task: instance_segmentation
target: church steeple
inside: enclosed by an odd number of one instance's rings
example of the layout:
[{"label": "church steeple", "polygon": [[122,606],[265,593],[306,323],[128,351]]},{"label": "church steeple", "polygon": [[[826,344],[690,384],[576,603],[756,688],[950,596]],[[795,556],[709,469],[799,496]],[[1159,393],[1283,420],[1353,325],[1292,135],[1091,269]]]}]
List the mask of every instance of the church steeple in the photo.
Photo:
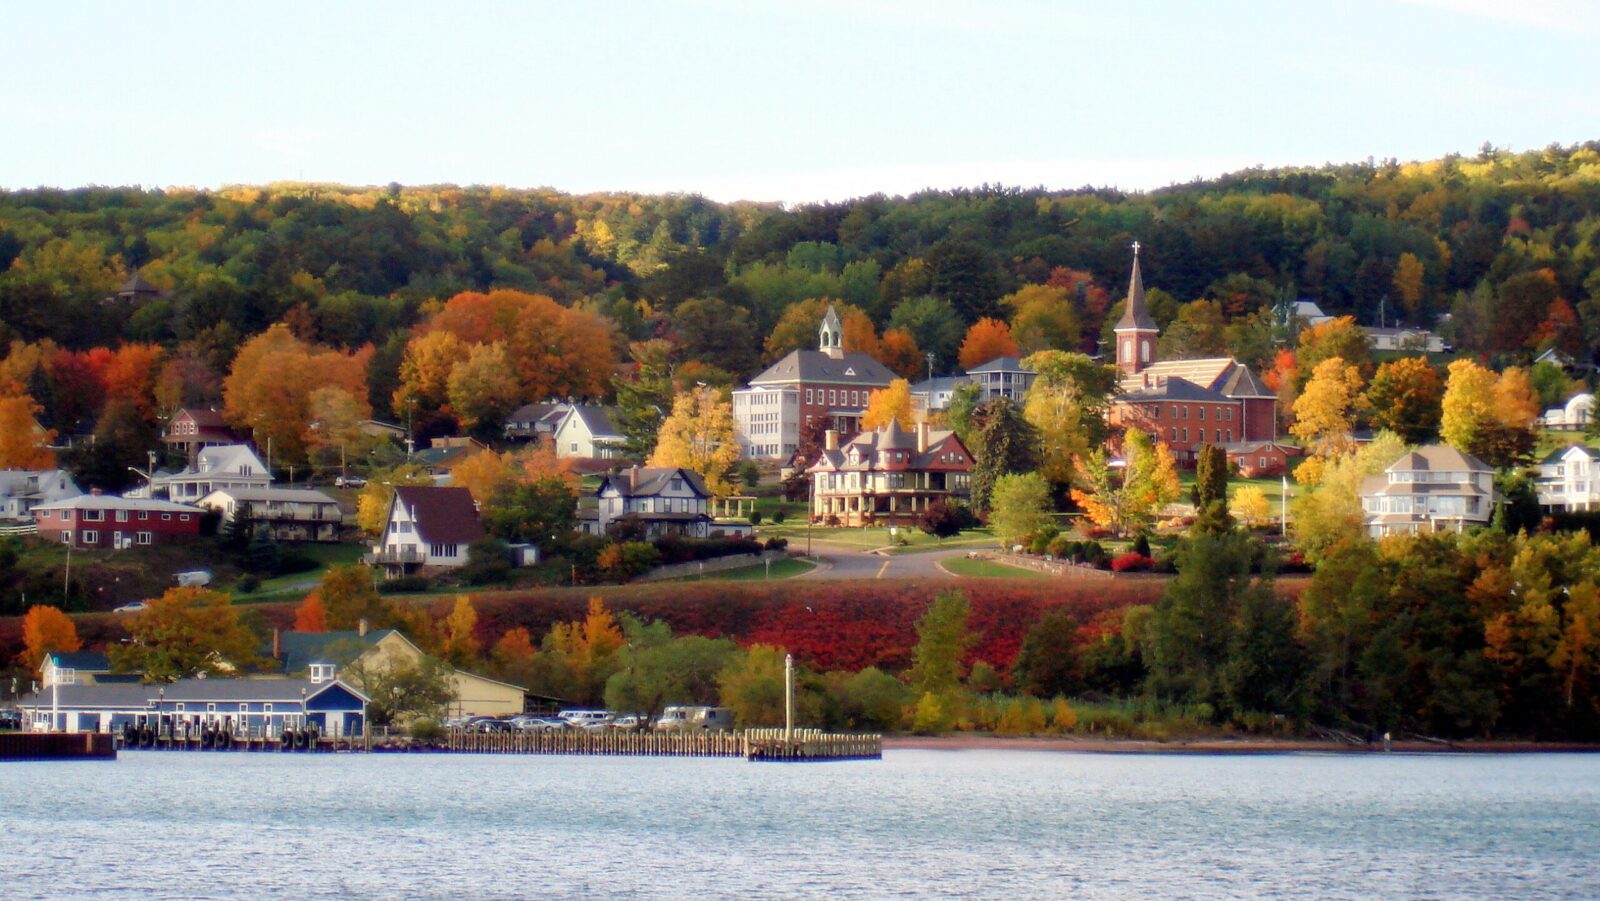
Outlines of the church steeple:
[{"label": "church steeple", "polygon": [[819,333],[819,350],[835,360],[843,357],[842,342],[842,326],[834,307],[830,304],[822,321]]},{"label": "church steeple", "polygon": [[1130,282],[1124,314],[1114,329],[1116,340],[1116,360],[1119,370],[1126,374],[1134,374],[1149,366],[1155,359],[1155,342],[1159,331],[1155,322],[1148,312],[1139,261],[1140,244],[1136,240],[1132,246],[1134,253]]}]

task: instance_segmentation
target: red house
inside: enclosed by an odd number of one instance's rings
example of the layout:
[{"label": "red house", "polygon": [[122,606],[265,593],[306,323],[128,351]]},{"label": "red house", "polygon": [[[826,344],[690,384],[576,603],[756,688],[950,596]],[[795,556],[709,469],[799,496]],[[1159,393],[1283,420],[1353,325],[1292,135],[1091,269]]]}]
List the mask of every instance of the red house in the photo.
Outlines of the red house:
[{"label": "red house", "polygon": [[198,536],[202,509],[160,500],[126,498],[97,492],[36,507],[34,511],[40,536],[83,548],[104,548],[118,550],[130,547],[190,541]]},{"label": "red house", "polygon": [[813,478],[811,515],[814,521],[853,527],[877,524],[909,524],[935,503],[944,500],[964,501],[968,498],[973,457],[953,431],[933,431],[923,422],[910,434],[894,423],[884,428],[862,433],[841,446],[837,431],[826,432],[824,450],[808,471]]},{"label": "red house", "polygon": [[1193,461],[1195,450],[1202,445],[1273,441],[1277,438],[1276,395],[1262,384],[1249,367],[1229,357],[1160,361],[1156,360],[1157,325],[1148,313],[1136,245],[1126,311],[1115,328],[1118,369],[1122,374],[1117,393],[1109,400],[1108,423],[1116,429],[1138,428],[1169,445],[1177,461]]},{"label": "red house", "polygon": [[1301,456],[1302,450],[1298,447],[1271,441],[1249,442],[1219,443],[1230,465],[1246,478],[1272,477],[1284,475],[1289,471],[1291,459]]},{"label": "red house", "polygon": [[172,450],[182,453],[192,463],[201,450],[210,447],[241,443],[239,437],[227,424],[219,411],[213,409],[183,408],[174,415],[162,439]]}]

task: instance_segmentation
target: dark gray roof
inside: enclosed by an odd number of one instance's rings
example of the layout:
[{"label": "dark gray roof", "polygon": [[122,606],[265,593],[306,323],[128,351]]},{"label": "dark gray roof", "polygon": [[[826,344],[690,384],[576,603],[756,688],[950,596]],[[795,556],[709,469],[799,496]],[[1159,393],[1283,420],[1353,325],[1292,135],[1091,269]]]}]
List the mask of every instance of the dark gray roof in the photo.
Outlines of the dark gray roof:
[{"label": "dark gray roof", "polygon": [[1121,399],[1130,402],[1169,400],[1184,401],[1198,401],[1224,403],[1232,402],[1232,399],[1221,393],[1207,389],[1181,378],[1168,378],[1155,385],[1141,388],[1124,394]]},{"label": "dark gray roof", "polygon": [[973,381],[968,377],[964,376],[945,376],[922,380],[911,386],[911,393],[929,395],[946,391],[953,391],[956,386]]},{"label": "dark gray roof", "polygon": [[838,360],[818,350],[795,350],[751,380],[750,385],[802,382],[858,385],[880,387],[888,386],[896,376],[874,358],[861,352],[844,352]]},{"label": "dark gray roof", "polygon": [[997,372],[1026,372],[1031,371],[1023,367],[1019,358],[1014,356],[1003,356],[966,370],[969,375],[978,373]]},{"label": "dark gray roof", "polygon": [[537,422],[554,413],[565,413],[567,405],[559,402],[546,402],[525,405],[519,408],[506,419],[508,424],[531,424]]},{"label": "dark gray roof", "polygon": [[109,673],[111,669],[110,661],[105,653],[79,651],[77,652],[55,652],[50,655],[57,667],[74,669],[79,672],[90,673]]},{"label": "dark gray roof", "polygon": [[1276,400],[1276,394],[1262,384],[1250,368],[1243,364],[1236,363],[1219,390],[1225,395],[1232,398],[1259,398]]},{"label": "dark gray roof", "polygon": [[[186,679],[164,686],[164,698],[166,702],[181,701],[270,701],[299,701],[304,688],[306,697],[313,697],[340,682],[313,683],[305,679],[283,679],[209,678],[205,679]],[[145,686],[153,698],[161,686]],[[345,685],[346,689],[358,694],[352,687]]]},{"label": "dark gray roof", "polygon": [[160,289],[156,286],[143,279],[141,275],[136,273],[118,289],[118,294],[157,294],[161,293]]},{"label": "dark gray roof", "polygon": [[599,437],[623,437],[623,433],[615,424],[615,408],[609,408],[596,405],[573,405],[568,415],[576,416],[582,421],[592,436]]},{"label": "dark gray roof", "polygon": [[1125,311],[1114,330],[1157,330],[1157,326],[1147,309],[1145,294],[1138,257],[1136,248],[1132,269]]},{"label": "dark gray roof", "polygon": [[647,497],[659,495],[669,487],[671,478],[681,477],[698,496],[710,498],[712,494],[699,474],[689,469],[678,467],[633,467],[604,476],[594,495],[599,496],[610,486],[615,488],[622,497]]},{"label": "dark gray roof", "polygon": [[[358,654],[339,653],[341,643],[347,648],[360,647],[364,650],[375,645],[394,630],[369,630],[364,637],[358,630],[331,631],[318,633],[289,631],[279,635],[279,646],[283,672],[290,673],[305,671],[312,662],[319,660],[327,660],[339,665],[349,664]],[[270,654],[270,646],[263,649],[264,656]]]},{"label": "dark gray roof", "polygon": [[48,706],[57,701],[61,707],[79,708],[92,706],[107,709],[122,708],[143,709],[149,707],[157,695],[157,686],[138,683],[107,683],[86,684],[65,684],[25,696],[18,701],[21,706]]}]

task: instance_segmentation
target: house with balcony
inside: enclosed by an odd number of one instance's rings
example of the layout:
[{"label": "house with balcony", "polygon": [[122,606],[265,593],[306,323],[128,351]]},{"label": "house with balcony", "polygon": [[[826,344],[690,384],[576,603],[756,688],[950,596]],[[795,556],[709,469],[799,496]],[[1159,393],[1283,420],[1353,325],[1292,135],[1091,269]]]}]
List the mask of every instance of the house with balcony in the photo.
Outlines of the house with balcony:
[{"label": "house with balcony", "polygon": [[1552,452],[1540,462],[1536,486],[1536,492],[1540,506],[1550,512],[1585,511],[1600,510],[1600,450],[1580,445],[1572,445]]},{"label": "house with balcony", "polygon": [[385,529],[368,562],[383,567],[389,576],[405,575],[424,567],[458,567],[466,564],[468,546],[485,535],[474,499],[468,489],[456,487],[407,486],[395,488],[389,506]]},{"label": "house with balcony", "polygon": [[937,500],[967,500],[973,457],[953,431],[934,431],[925,422],[909,433],[892,422],[888,427],[860,434],[841,445],[837,432],[827,432],[819,459],[807,470],[812,479],[811,515],[814,521],[830,525],[853,526],[911,524]]},{"label": "house with balcony", "polygon": [[71,498],[84,494],[66,470],[0,470],[0,523],[27,523],[33,520],[33,509],[38,505]]},{"label": "house with balcony", "polygon": [[515,440],[532,441],[541,441],[550,440],[570,408],[569,404],[558,402],[546,402],[523,405],[507,417],[504,428],[506,438]]},{"label": "house with balcony", "polygon": [[1360,493],[1366,530],[1371,537],[1446,530],[1461,531],[1469,527],[1488,525],[1498,498],[1493,482],[1494,469],[1477,458],[1445,445],[1428,445],[1404,454],[1381,474],[1367,477],[1361,485]]},{"label": "house with balcony", "polygon": [[1020,406],[1037,373],[1023,367],[1019,358],[1007,356],[994,359],[966,371],[967,380],[979,385],[979,399],[980,403],[1003,397]]},{"label": "house with balcony", "polygon": [[1580,432],[1586,430],[1594,420],[1595,408],[1595,399],[1593,393],[1583,392],[1575,395],[1559,406],[1545,410],[1538,419],[1537,426],[1546,430]]},{"label": "house with balcony", "polygon": [[172,501],[191,504],[219,489],[266,489],[272,481],[269,469],[248,445],[232,444],[208,447],[199,450],[192,465],[177,473],[157,472],[151,480],[148,494],[158,497],[165,497]]},{"label": "house with balcony", "polygon": [[605,475],[595,492],[596,508],[592,527],[586,520],[579,525],[586,531],[604,535],[615,523],[626,518],[637,520],[651,539],[670,535],[703,538],[710,534],[712,519],[708,507],[712,494],[700,474],[682,467],[634,467]]},{"label": "house with balcony", "polygon": [[336,499],[316,489],[262,488],[223,488],[208,494],[197,503],[200,508],[220,512],[223,523],[233,523],[242,513],[249,522],[268,527],[275,539],[282,541],[336,542],[344,517]]}]

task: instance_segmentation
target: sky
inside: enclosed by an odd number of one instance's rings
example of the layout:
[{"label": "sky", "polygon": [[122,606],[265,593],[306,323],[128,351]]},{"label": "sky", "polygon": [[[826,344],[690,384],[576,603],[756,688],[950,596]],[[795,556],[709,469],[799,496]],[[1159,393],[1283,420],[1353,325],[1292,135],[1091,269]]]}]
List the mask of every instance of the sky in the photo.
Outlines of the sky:
[{"label": "sky", "polygon": [[1137,0],[680,0],[676,2],[213,3],[8,3],[0,17],[0,187],[119,185],[215,187],[288,180],[368,184],[494,184],[565,191],[700,192],[713,199],[803,202],[984,184],[1146,190],[1245,168],[1473,154],[1483,143],[1519,150],[1600,138],[1600,99],[1587,64],[1600,31],[1600,3],[1587,0],[1410,0],[1141,2]]}]

